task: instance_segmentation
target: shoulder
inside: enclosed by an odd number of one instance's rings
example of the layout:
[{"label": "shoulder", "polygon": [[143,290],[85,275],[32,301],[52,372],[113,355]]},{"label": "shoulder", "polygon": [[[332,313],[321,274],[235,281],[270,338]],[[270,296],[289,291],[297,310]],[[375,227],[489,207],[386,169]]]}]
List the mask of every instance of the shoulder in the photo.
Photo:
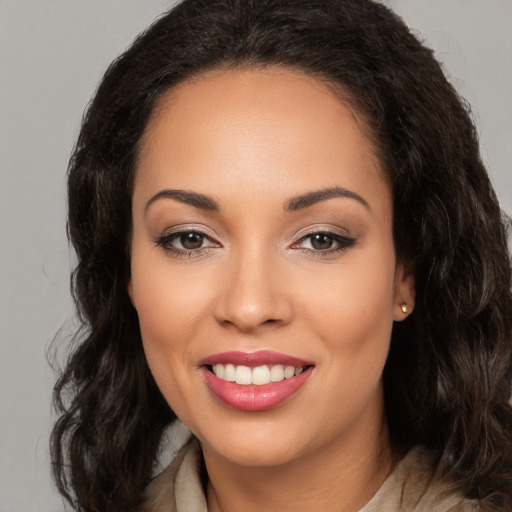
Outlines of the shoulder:
[{"label": "shoulder", "polygon": [[414,512],[476,512],[480,510],[476,502],[465,498],[448,483],[436,473],[434,461],[430,453],[424,449],[416,447],[401,461],[376,494],[359,512],[395,512],[399,511]]},{"label": "shoulder", "polygon": [[196,440],[192,438],[178,453],[169,466],[150,483],[146,490],[143,504],[136,512],[207,512],[206,502],[201,483],[200,468],[202,459],[200,449]]}]

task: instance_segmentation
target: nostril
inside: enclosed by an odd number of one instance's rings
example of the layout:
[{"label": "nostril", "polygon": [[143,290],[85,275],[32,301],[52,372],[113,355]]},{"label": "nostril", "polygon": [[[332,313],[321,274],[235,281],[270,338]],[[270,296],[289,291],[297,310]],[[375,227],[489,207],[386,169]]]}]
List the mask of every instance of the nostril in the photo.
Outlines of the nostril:
[{"label": "nostril", "polygon": [[230,328],[234,327],[244,332],[252,332],[261,328],[273,328],[288,323],[292,316],[292,310],[291,303],[285,295],[277,292],[263,291],[256,286],[252,286],[249,290],[248,285],[244,287],[231,286],[228,291],[220,296],[214,307],[214,316],[220,325]]}]

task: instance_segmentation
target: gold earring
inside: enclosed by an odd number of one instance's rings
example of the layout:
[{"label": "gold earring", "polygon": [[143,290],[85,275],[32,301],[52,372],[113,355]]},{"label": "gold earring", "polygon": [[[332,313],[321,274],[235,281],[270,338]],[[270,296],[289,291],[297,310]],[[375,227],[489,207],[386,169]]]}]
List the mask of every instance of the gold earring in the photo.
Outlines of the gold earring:
[{"label": "gold earring", "polygon": [[401,304],[401,308],[404,314],[406,314],[410,313],[411,309],[411,307],[405,302]]}]

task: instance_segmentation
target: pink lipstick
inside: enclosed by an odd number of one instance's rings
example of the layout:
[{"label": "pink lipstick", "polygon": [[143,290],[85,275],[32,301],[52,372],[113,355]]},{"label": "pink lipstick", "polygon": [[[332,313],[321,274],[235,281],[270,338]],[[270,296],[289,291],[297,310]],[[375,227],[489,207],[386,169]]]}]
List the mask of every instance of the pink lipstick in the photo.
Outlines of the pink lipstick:
[{"label": "pink lipstick", "polygon": [[210,391],[223,403],[231,408],[243,411],[262,411],[274,408],[289,399],[302,388],[312,374],[314,366],[311,362],[291,356],[271,351],[260,351],[256,352],[228,352],[212,355],[201,361],[200,370]]}]

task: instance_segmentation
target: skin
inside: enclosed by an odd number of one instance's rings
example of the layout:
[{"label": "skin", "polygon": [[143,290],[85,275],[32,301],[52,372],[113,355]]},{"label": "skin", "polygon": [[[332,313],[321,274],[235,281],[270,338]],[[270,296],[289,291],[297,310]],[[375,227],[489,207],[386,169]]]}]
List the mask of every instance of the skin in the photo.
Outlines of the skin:
[{"label": "skin", "polygon": [[[134,181],[132,257],[129,293],[139,317],[145,352],[152,372],[169,405],[200,440],[208,473],[208,506],[210,511],[317,510],[356,511],[372,497],[394,465],[385,426],[382,378],[393,322],[405,319],[402,303],[414,304],[414,279],[396,257],[392,234],[392,199],[390,186],[358,117],[325,84],[298,72],[275,68],[264,70],[228,70],[212,72],[173,88],[162,100],[146,131]],[[268,411],[244,412],[225,406],[210,392],[198,367],[202,358],[222,352],[272,350],[314,362],[315,368],[305,385],[286,402]],[[360,197],[333,197],[287,212],[290,198],[336,186]],[[175,198],[156,196],[164,190],[183,190],[207,195],[218,203],[219,211],[208,211]],[[204,245],[198,250],[184,250],[179,238],[161,239],[177,230],[204,232]],[[322,232],[353,240],[352,244],[335,242],[330,251],[316,250],[307,234]]]}]

